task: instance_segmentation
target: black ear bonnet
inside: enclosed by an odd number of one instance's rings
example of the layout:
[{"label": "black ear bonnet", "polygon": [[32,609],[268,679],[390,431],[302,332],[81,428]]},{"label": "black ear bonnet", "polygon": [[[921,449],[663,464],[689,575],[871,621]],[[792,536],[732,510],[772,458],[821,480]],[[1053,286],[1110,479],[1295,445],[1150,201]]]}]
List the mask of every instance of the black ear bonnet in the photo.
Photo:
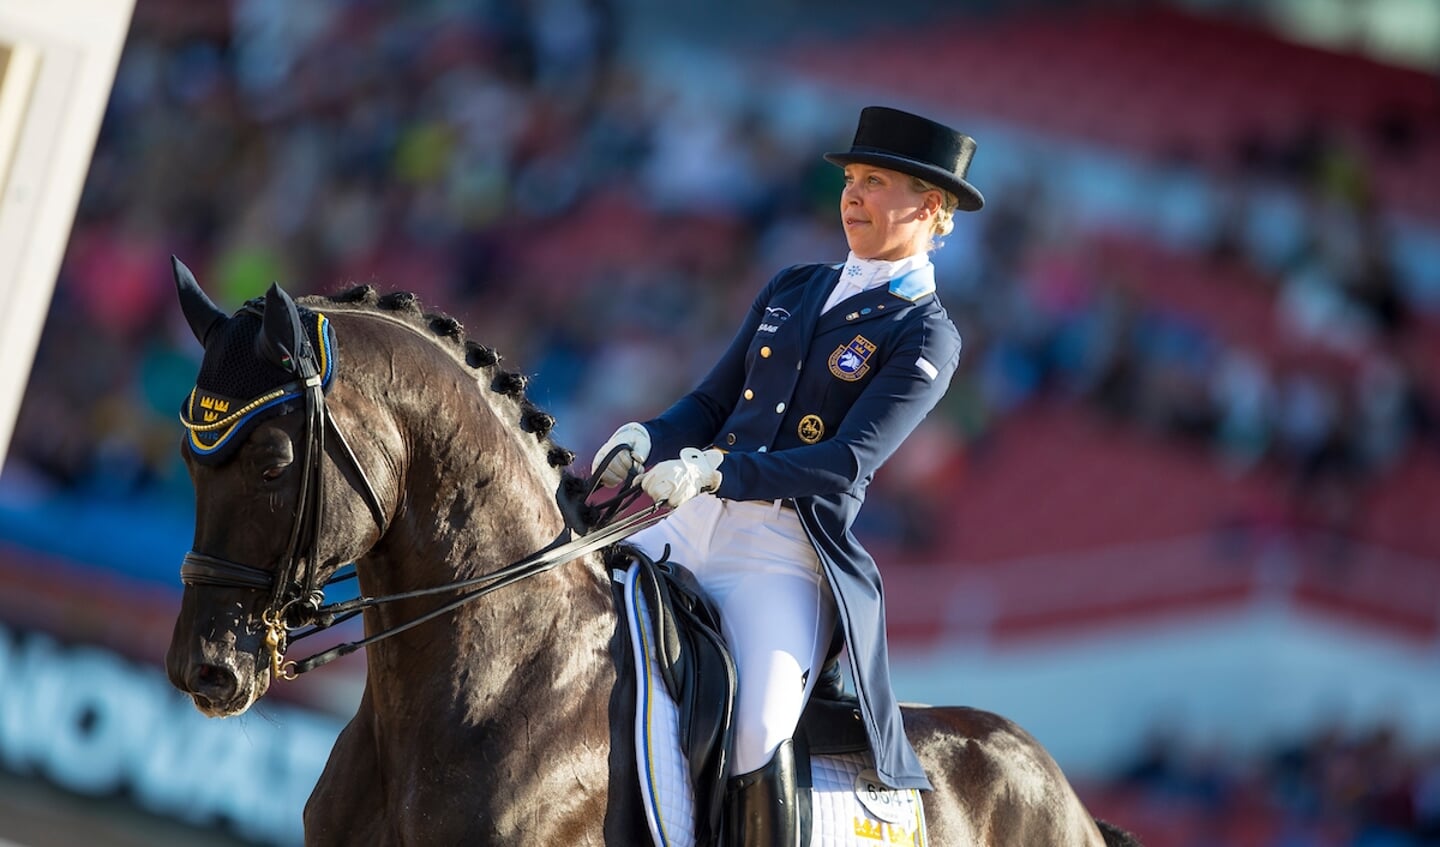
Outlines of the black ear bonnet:
[{"label": "black ear bonnet", "polygon": [[182,404],[180,418],[187,430],[186,445],[192,456],[204,465],[219,465],[228,460],[254,424],[299,408],[307,380],[316,380],[327,391],[336,368],[337,347],[334,331],[324,314],[299,306],[278,286],[272,286],[266,297],[252,300],[228,319],[211,321],[201,332],[205,350],[195,387]]}]

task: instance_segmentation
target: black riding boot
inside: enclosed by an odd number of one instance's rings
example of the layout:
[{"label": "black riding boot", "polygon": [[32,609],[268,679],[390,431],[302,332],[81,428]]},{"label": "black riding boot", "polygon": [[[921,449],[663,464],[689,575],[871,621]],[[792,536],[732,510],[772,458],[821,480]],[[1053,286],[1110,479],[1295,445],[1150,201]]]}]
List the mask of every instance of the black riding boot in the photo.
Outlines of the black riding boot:
[{"label": "black riding boot", "polygon": [[840,668],[839,656],[831,656],[829,661],[824,665],[812,692],[812,698],[830,700],[841,700],[844,696],[844,680]]},{"label": "black riding boot", "polygon": [[800,830],[796,782],[796,768],[792,741],[786,740],[777,749],[771,761],[761,768],[730,779],[727,785],[723,837],[724,847],[798,847]]}]

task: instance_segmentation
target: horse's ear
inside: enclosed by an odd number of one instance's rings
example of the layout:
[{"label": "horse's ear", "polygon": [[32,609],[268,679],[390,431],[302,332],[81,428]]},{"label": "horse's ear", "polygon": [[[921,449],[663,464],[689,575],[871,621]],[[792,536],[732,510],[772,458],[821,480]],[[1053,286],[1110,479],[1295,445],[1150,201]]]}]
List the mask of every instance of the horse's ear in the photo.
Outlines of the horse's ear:
[{"label": "horse's ear", "polygon": [[193,274],[178,258],[172,255],[172,269],[182,310],[193,333],[203,348],[210,333],[218,326],[227,319],[226,313],[213,303],[200,287]]},{"label": "horse's ear", "polygon": [[275,282],[266,293],[261,332],[256,337],[256,352],[261,358],[296,374],[308,350],[307,340],[303,333],[297,307],[292,298]]}]

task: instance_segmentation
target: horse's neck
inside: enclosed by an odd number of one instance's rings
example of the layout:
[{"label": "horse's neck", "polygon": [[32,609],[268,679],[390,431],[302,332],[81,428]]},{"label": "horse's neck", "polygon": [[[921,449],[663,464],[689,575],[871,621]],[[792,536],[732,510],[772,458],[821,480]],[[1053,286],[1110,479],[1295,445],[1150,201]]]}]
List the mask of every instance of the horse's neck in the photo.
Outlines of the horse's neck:
[{"label": "horse's neck", "polygon": [[[607,729],[603,720],[615,673],[609,650],[615,627],[608,586],[591,556],[495,590],[425,624],[367,647],[367,719],[381,747],[392,746],[400,780],[417,744],[423,749],[467,750],[462,762],[503,762],[513,773],[534,770],[562,753],[552,742],[562,727],[593,746],[605,742]],[[387,545],[387,555],[372,557],[361,565],[363,569],[432,576],[411,578],[401,590],[443,584],[465,575],[492,572],[544,545],[501,545],[502,554],[485,546],[479,534],[459,532],[462,543],[443,546],[416,544]],[[444,596],[397,603],[366,616],[367,634],[404,623],[449,600]],[[454,552],[474,556],[475,567],[436,569],[432,557]],[[511,524],[535,523],[511,514]]]},{"label": "horse's neck", "polygon": [[[560,476],[550,468],[533,434],[520,431],[512,402],[471,390],[463,381],[474,377],[462,371],[457,376],[427,373],[426,394],[448,404],[441,408],[403,410],[411,419],[398,423],[410,446],[404,462],[402,508],[383,539],[361,565],[361,588],[368,594],[406,592],[493,572],[548,545],[564,526],[553,496]],[[563,683],[576,701],[608,694],[607,675],[614,674],[607,649],[615,627],[607,583],[594,560],[572,562],[473,600],[455,611],[370,647],[368,681],[379,720],[434,721],[437,727],[500,723],[534,705],[524,701]],[[443,596],[401,602],[366,614],[367,634],[405,623],[449,600]]]},{"label": "horse's neck", "polygon": [[[541,693],[564,682],[577,699],[598,688],[602,679],[614,672],[607,653],[615,625],[607,587],[596,571],[597,566],[588,556],[481,596],[432,621],[367,648],[369,683],[398,696],[392,705],[412,717],[416,708],[442,718],[450,708],[460,708],[467,722],[482,722],[513,707],[525,706],[526,689]],[[449,600],[443,598],[400,603],[367,617],[367,634],[404,623]],[[372,560],[371,565],[403,568],[403,564]]]},{"label": "horse's neck", "polygon": [[432,338],[404,321],[383,314],[363,312],[350,316],[358,339],[370,342],[355,354],[363,357],[353,379],[354,390],[385,422],[370,422],[373,430],[389,429],[395,445],[390,463],[396,476],[398,515],[376,553],[389,560],[389,566],[372,572],[371,579],[394,591],[414,587],[417,579],[436,584],[486,571],[527,554],[555,537],[564,524],[553,498],[560,479],[534,435],[521,430],[517,403],[488,389],[490,373],[463,365]]},{"label": "horse's neck", "polygon": [[[460,817],[493,822],[500,830],[532,832],[555,823],[542,810],[594,804],[612,778],[606,754],[612,738],[608,720],[616,676],[609,649],[615,624],[595,601],[609,587],[596,584],[592,562],[581,560],[499,590],[408,634],[367,647],[368,676],[362,705],[352,724],[383,765],[372,774],[351,774],[348,779],[380,781],[384,796],[434,796],[461,791],[467,809]],[[580,820],[595,821],[604,808],[595,807]],[[570,839],[541,839],[545,843],[580,843]],[[516,821],[531,814],[545,820]]]}]

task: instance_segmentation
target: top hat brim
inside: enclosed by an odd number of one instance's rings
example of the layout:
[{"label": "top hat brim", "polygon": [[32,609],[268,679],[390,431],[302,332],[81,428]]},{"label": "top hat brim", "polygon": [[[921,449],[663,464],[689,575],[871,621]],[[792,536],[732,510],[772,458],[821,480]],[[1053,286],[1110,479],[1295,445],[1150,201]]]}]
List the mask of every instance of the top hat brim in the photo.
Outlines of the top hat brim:
[{"label": "top hat brim", "polygon": [[983,207],[984,199],[980,191],[963,179],[942,168],[912,159],[887,153],[858,151],[825,153],[823,159],[841,167],[853,163],[867,164],[892,170],[920,178],[954,194],[958,200],[958,208],[963,211],[977,211]]}]

